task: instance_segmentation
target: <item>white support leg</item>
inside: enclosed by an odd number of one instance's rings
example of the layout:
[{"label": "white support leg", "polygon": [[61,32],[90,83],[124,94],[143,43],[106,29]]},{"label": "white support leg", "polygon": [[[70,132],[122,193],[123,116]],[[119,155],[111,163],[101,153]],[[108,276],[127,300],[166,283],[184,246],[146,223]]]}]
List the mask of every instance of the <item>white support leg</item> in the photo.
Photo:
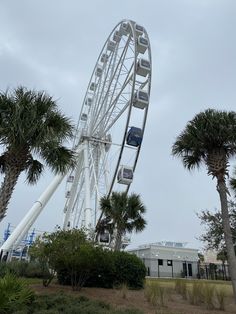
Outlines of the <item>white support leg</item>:
[{"label": "white support leg", "polygon": [[84,210],[85,222],[85,227],[86,229],[90,229],[91,228],[92,218],[92,211],[90,203],[90,178],[89,159],[89,145],[88,140],[85,140],[84,143],[84,169],[85,187],[85,206]]},{"label": "white support leg", "polygon": [[9,237],[3,244],[0,249],[1,257],[1,258],[10,251],[18,246],[41,212],[55,191],[65,176],[65,174],[63,175],[57,175],[53,180],[46,190],[43,192],[39,198],[34,204]]}]

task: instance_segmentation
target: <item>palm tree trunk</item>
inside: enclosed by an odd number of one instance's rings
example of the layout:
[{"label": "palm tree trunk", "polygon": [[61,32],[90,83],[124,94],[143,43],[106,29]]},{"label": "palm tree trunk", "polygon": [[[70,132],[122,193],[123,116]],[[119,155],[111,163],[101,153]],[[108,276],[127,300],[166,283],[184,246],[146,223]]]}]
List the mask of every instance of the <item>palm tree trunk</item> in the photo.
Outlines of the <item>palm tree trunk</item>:
[{"label": "palm tree trunk", "polygon": [[16,184],[19,176],[21,172],[17,169],[12,169],[12,167],[9,167],[5,172],[5,176],[0,189],[0,222],[5,217],[7,208],[9,202]]},{"label": "palm tree trunk", "polygon": [[226,246],[227,252],[227,256],[229,267],[229,271],[232,283],[235,302],[236,302],[236,258],[235,254],[233,240],[230,225],[228,208],[227,193],[227,188],[224,179],[219,179],[218,177],[218,184],[217,188],[220,198],[221,203],[222,221],[223,227]]},{"label": "palm tree trunk", "polygon": [[122,230],[118,227],[117,226],[117,231],[115,243],[114,251],[120,251],[122,242],[122,234],[123,234]]}]

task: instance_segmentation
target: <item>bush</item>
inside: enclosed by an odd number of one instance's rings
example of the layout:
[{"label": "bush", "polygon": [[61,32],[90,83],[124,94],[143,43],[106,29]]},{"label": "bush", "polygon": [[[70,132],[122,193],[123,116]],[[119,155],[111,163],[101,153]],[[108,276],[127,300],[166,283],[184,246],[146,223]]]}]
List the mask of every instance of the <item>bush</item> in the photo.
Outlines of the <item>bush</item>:
[{"label": "bush", "polygon": [[[93,257],[86,260],[88,268],[91,262],[93,263],[88,277],[85,282],[85,286],[96,287],[111,288],[115,286],[120,286],[125,283],[128,287],[138,289],[143,287],[144,280],[146,272],[145,266],[141,260],[137,257],[126,252],[114,252],[103,249],[99,247],[92,248],[94,252]],[[71,285],[71,274],[69,269],[63,265],[63,267],[56,269],[57,273],[58,279],[59,284],[67,285]],[[83,267],[82,269],[78,268],[77,273],[79,274],[84,272]],[[81,255],[77,258],[83,258],[83,253],[81,250]]]},{"label": "bush", "polygon": [[134,288],[138,289],[143,288],[144,284],[144,281],[146,273],[146,268],[143,262],[136,256],[132,254],[125,252],[112,252],[114,258],[115,272],[115,281],[114,283],[119,285],[123,283],[126,283],[130,288]]},{"label": "bush", "polygon": [[1,262],[0,265],[0,277],[1,277],[5,276],[7,272],[14,274],[18,277],[35,278],[43,278],[44,276],[39,264],[37,261],[28,262],[28,261],[19,260],[15,260],[7,263],[5,262]]}]

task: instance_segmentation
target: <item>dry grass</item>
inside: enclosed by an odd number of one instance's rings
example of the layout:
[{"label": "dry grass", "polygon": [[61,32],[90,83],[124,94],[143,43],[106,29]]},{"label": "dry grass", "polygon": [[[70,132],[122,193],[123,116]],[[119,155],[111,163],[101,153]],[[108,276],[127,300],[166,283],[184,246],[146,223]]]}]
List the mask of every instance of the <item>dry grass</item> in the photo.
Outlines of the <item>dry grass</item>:
[{"label": "dry grass", "polygon": [[[221,310],[210,310],[206,308],[206,304],[196,305],[191,305],[189,300],[184,300],[182,296],[175,291],[175,280],[167,279],[148,279],[146,284],[153,283],[158,283],[159,288],[166,293],[164,297],[164,303],[165,307],[161,306],[159,303],[153,304],[147,300],[144,290],[128,290],[126,286],[119,290],[115,289],[89,288],[84,288],[79,292],[73,292],[70,287],[61,286],[53,284],[47,288],[45,288],[38,284],[36,285],[32,285],[32,287],[36,292],[41,294],[48,293],[54,293],[62,290],[67,293],[80,296],[82,295],[92,299],[100,300],[112,304],[116,309],[136,308],[148,314],[223,314],[236,314],[236,306],[234,303],[231,285],[227,282],[209,282],[210,286],[216,286],[216,296],[218,290],[221,296],[217,297],[216,302],[218,308],[222,297],[225,308],[225,312],[223,306],[222,306]],[[192,288],[195,281],[185,280],[188,291]]]}]

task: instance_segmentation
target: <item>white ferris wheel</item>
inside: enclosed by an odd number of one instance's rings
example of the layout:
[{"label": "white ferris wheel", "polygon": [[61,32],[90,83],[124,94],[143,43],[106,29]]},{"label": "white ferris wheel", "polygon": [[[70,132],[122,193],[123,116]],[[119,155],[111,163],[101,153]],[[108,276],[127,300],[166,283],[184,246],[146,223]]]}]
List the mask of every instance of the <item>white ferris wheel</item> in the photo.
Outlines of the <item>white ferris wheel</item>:
[{"label": "white ferris wheel", "polygon": [[[68,229],[83,227],[94,230],[102,215],[99,209],[99,200],[101,196],[108,196],[114,191],[128,191],[133,179],[141,147],[146,121],[149,103],[151,84],[151,51],[148,35],[144,27],[131,20],[124,20],[116,25],[108,37],[99,55],[89,82],[82,106],[73,143],[73,148],[77,154],[77,163],[75,168],[67,174],[66,193],[63,228]],[[3,253],[17,246],[33,224],[65,176],[58,175],[32,207],[0,249]]]},{"label": "white ferris wheel", "polygon": [[101,196],[110,195],[112,191],[128,191],[133,178],[140,150],[147,117],[151,83],[151,54],[150,45],[147,33],[144,27],[130,20],[123,20],[112,31],[105,43],[98,58],[88,85],[81,111],[74,141],[74,149],[78,151],[78,162],[76,167],[67,177],[65,215],[63,229],[82,227],[94,229],[101,215],[99,208],[99,200]]}]

